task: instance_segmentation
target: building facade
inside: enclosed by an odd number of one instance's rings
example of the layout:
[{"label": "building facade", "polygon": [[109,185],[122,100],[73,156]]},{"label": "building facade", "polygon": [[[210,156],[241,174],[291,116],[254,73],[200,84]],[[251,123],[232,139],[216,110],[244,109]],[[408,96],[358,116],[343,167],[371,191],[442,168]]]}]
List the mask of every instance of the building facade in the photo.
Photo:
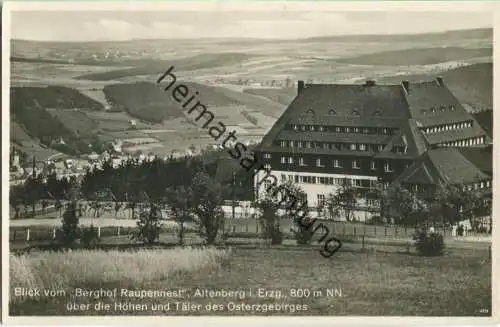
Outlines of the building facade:
[{"label": "building facade", "polygon": [[[456,183],[461,181],[447,178],[451,171],[457,171],[452,165],[445,165],[440,162],[449,156],[461,159],[461,169],[467,171],[467,183],[491,183],[491,175],[476,167],[478,163],[470,160],[471,155],[465,155],[463,148],[487,149],[492,140],[483,129],[465,109],[446,86],[442,78],[436,80],[412,83],[405,81],[398,85],[379,85],[370,80],[361,85],[307,84],[299,80],[297,96],[265,136],[255,155],[279,182],[292,181],[306,191],[310,207],[316,207],[324,201],[328,194],[335,192],[345,181],[356,188],[369,189],[379,185],[386,187],[397,181],[410,187],[423,189],[440,181]],[[271,181],[260,182],[265,179],[266,171],[260,170],[255,177],[256,196],[261,196]],[[433,171],[432,178],[425,178],[429,169]],[[361,201],[361,206],[370,207],[369,201]],[[416,175],[415,170],[424,172]],[[365,213],[360,220],[367,218]]]}]

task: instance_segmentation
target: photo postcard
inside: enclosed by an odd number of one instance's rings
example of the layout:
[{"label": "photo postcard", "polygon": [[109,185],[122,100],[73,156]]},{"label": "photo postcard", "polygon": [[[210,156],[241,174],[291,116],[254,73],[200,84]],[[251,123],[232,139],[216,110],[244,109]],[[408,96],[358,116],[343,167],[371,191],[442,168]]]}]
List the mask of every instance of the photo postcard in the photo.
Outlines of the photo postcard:
[{"label": "photo postcard", "polygon": [[3,2],[3,220],[3,319],[30,324],[110,321],[126,323],[176,320],[177,324],[225,317],[230,322],[295,323],[320,322],[394,323],[407,322],[492,324],[498,316],[494,278],[495,246],[493,155],[494,33],[496,4],[489,2],[432,3],[357,2],[127,2]]}]

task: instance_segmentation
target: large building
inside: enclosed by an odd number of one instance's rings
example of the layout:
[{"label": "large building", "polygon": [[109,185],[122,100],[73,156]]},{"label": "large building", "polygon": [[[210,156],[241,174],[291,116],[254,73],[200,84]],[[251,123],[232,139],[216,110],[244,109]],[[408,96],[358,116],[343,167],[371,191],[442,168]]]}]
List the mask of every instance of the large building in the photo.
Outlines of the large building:
[{"label": "large building", "polygon": [[[280,182],[292,181],[302,187],[307,194],[309,205],[315,207],[346,180],[355,187],[369,188],[379,184],[385,187],[397,181],[420,192],[440,182],[467,184],[471,187],[491,187],[491,139],[470,113],[468,113],[446,86],[442,78],[436,80],[412,83],[405,81],[398,85],[379,85],[373,81],[367,81],[364,85],[306,84],[302,81],[298,81],[298,94],[263,139],[256,155]],[[261,180],[266,172],[262,171],[255,176],[256,183]],[[265,191],[265,185],[260,185],[257,194]]]}]

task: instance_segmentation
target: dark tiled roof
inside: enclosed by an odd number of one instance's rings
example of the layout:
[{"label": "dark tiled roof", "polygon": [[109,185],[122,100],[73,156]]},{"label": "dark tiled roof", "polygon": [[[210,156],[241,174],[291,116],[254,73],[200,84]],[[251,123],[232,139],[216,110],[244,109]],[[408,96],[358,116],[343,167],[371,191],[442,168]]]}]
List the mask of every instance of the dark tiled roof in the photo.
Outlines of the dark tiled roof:
[{"label": "dark tiled roof", "polygon": [[[456,97],[453,95],[445,85],[441,85],[436,81],[428,81],[422,82],[410,83],[408,92],[406,94],[406,98],[409,106],[411,117],[417,119],[422,119],[433,118],[434,121],[438,120],[442,117],[450,116],[457,117],[464,115],[463,117],[468,117],[467,113]],[[430,109],[434,107],[436,109],[434,113]],[[455,110],[451,111],[451,106],[453,106]],[[441,111],[442,106],[445,110]]]},{"label": "dark tiled roof", "polygon": [[441,181],[453,184],[466,184],[489,179],[489,176],[483,173],[480,168],[473,162],[469,161],[466,157],[462,155],[462,150],[457,148],[442,148],[430,150],[403,172],[393,183],[420,184],[436,184]]},{"label": "dark tiled roof", "polygon": [[441,177],[445,182],[453,184],[466,183],[471,183],[480,180],[488,179],[489,177],[465,157],[457,149],[451,148],[443,148],[439,149],[430,150],[427,154],[432,163],[439,173]]},{"label": "dark tiled roof", "polygon": [[[372,86],[354,85],[314,84],[312,85],[306,85],[299,95],[294,99],[263,139],[262,146],[271,145],[280,131],[288,124],[293,121],[297,121],[299,117],[304,118],[303,115],[307,115],[313,119],[318,119],[325,116],[340,117],[338,121],[356,121],[362,126],[368,124],[374,119],[403,119],[408,118],[408,113],[406,101],[402,90],[399,85],[376,85]],[[334,118],[328,122],[335,125]]]},{"label": "dark tiled roof", "polygon": [[[400,85],[332,85],[318,84],[306,85],[264,137],[258,150],[274,148],[276,152],[290,152],[290,149],[274,147],[274,141],[286,140],[378,144],[387,144],[386,148],[375,156],[382,158],[386,157],[409,158],[421,155],[427,151],[430,144],[486,135],[480,126],[475,121],[472,128],[455,131],[423,135],[418,128],[446,123],[474,120],[444,84],[433,81],[410,83],[408,89]],[[401,127],[394,136],[374,135],[353,133],[349,134],[285,130],[289,124],[365,127]],[[343,153],[356,156],[355,151],[339,151],[335,150],[294,148],[295,153]],[[392,145],[399,145],[407,143],[407,154],[399,155],[392,152]],[[364,155],[375,155],[370,152],[360,152]]]},{"label": "dark tiled roof", "polygon": [[413,184],[430,184],[435,185],[440,181],[440,177],[437,170],[433,166],[429,161],[428,158],[422,158],[418,160],[405,170],[394,182],[394,184],[400,183]]},{"label": "dark tiled roof", "polygon": [[479,148],[480,147],[470,148],[457,148],[458,151],[469,161],[473,164],[484,173],[491,176],[493,173],[493,150],[491,146],[487,146],[489,147],[485,147]]}]

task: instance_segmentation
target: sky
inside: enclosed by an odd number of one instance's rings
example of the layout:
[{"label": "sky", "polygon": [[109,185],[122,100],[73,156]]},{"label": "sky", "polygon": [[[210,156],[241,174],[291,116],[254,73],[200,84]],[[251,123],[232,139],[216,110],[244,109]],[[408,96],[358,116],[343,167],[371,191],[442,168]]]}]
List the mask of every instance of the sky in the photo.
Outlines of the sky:
[{"label": "sky", "polygon": [[182,39],[205,38],[241,38],[290,39],[334,35],[373,34],[409,34],[489,27],[493,27],[493,17],[491,12],[409,11],[379,11],[373,12],[354,11],[350,12],[322,11],[261,10],[257,11],[243,10],[165,11],[160,10],[151,12],[111,11],[14,11],[11,15],[11,34],[13,38],[44,41],[109,41],[135,39]]}]

